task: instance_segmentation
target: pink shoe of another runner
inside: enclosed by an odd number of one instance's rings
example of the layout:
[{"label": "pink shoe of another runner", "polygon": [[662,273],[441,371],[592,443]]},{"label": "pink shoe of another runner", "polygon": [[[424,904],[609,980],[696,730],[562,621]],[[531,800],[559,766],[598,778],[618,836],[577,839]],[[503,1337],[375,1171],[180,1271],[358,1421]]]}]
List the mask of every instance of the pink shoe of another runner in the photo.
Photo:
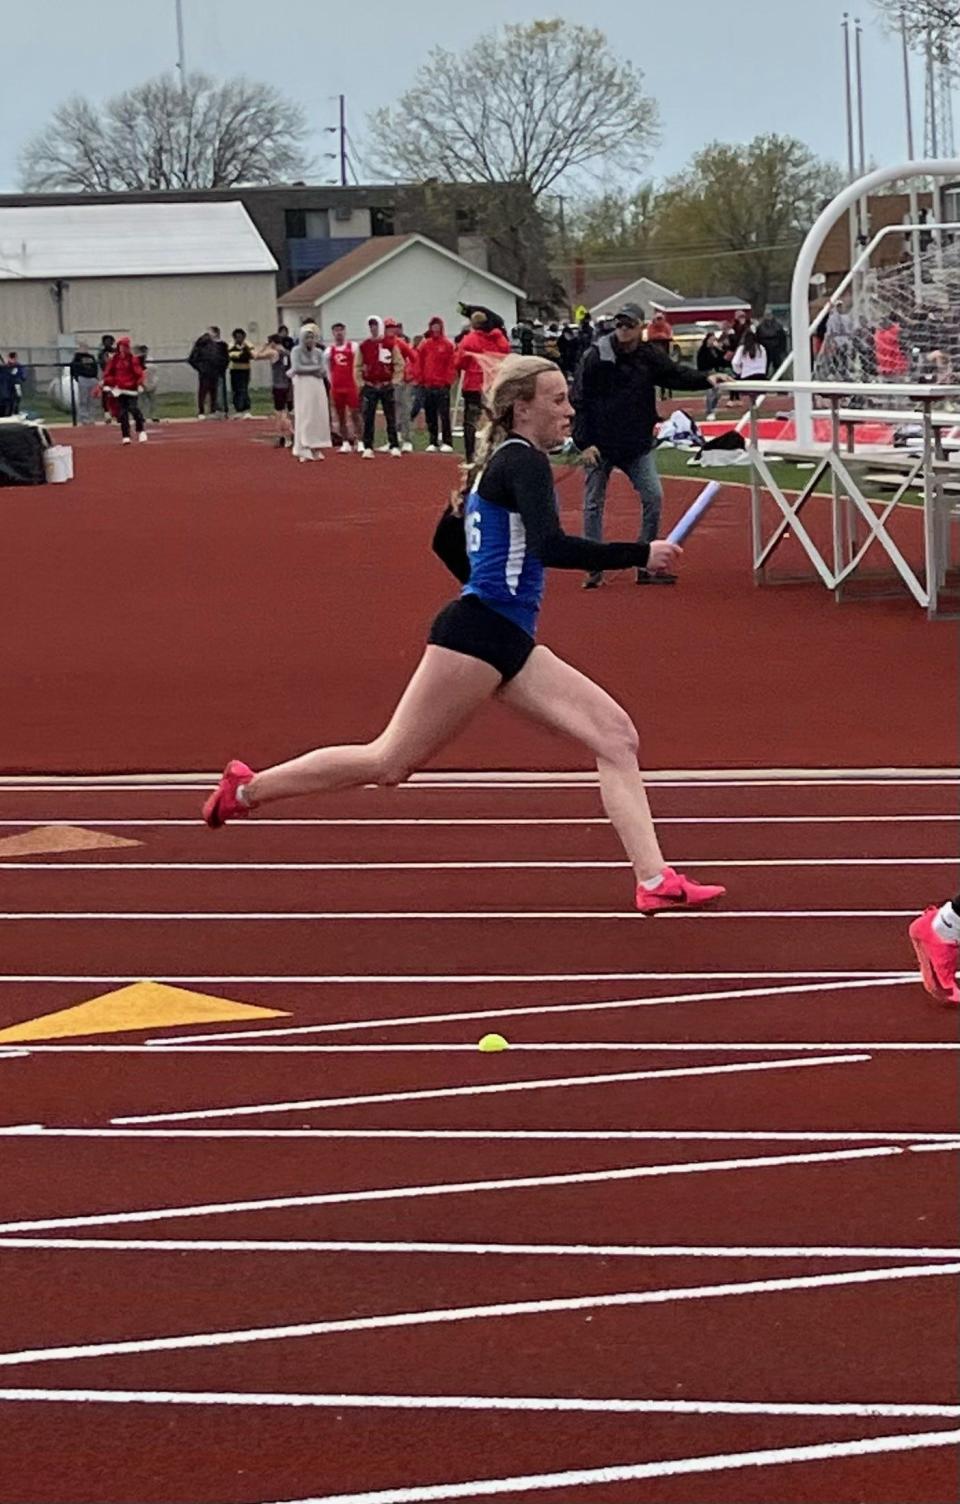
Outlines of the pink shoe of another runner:
[{"label": "pink shoe of another runner", "polygon": [[642,913],[648,914],[701,906],[725,896],[726,890],[724,886],[698,883],[668,866],[663,869],[663,881],[656,889],[648,890],[639,884],[636,891],[636,908]]},{"label": "pink shoe of another runner", "polygon": [[955,943],[944,941],[936,933],[933,927],[933,920],[938,911],[937,906],[930,906],[910,925],[908,933],[917,957],[924,987],[928,994],[939,1002],[960,1004],[960,989],[957,984],[956,975],[959,946]]},{"label": "pink shoe of another runner", "polygon": [[217,787],[203,805],[202,816],[209,827],[214,829],[222,827],[229,819],[248,817],[251,808],[238,800],[237,793],[239,787],[249,782],[254,775],[253,770],[241,760],[231,760],[227,764]]}]

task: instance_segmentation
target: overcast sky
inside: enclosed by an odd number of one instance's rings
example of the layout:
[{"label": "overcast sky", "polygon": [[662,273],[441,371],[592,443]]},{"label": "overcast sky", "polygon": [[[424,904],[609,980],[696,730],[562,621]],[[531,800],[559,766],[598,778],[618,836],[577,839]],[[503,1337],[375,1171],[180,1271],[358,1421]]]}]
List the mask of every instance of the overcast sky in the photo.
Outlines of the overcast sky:
[{"label": "overcast sky", "polygon": [[[367,111],[396,97],[410,84],[427,48],[435,43],[459,51],[482,31],[507,21],[557,15],[601,28],[616,51],[640,68],[661,112],[661,142],[643,175],[661,177],[680,169],[693,152],[712,139],[745,140],[768,130],[798,136],[822,157],[845,158],[840,26],[845,0],[806,0],[803,6],[759,0],[684,0],[673,9],[662,0],[563,0],[485,0],[479,7],[442,0],[303,0],[290,6],[263,0],[183,0],[188,66],[223,76],[242,72],[278,86],[305,106],[317,134],[310,145],[315,155],[330,149],[334,138],[318,131],[335,120],[334,94],[347,94],[349,127],[359,143]],[[77,91],[98,99],[176,63],[175,0],[120,4],[112,0],[61,0],[46,13],[40,32],[34,7],[20,3],[3,5],[4,78],[0,91],[0,191],[16,190],[18,150],[65,96]],[[879,29],[869,0],[863,0],[867,157],[879,165],[906,158],[899,46]],[[921,70],[915,64],[915,128],[922,146]],[[315,182],[332,177],[332,164],[318,159]]]}]

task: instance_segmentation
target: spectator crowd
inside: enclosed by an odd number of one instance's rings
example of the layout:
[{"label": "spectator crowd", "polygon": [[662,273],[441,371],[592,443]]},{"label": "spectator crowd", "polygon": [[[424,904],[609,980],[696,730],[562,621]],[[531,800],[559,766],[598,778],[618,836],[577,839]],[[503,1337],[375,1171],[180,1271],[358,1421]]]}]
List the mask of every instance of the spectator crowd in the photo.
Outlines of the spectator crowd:
[{"label": "spectator crowd", "polygon": [[[453,400],[459,396],[465,458],[472,462],[483,408],[483,392],[498,362],[510,352],[553,360],[566,377],[576,400],[590,351],[608,347],[621,315],[595,321],[587,311],[575,323],[523,319],[510,329],[491,308],[462,304],[463,325],[452,336],[439,314],[422,329],[409,334],[400,318],[370,316],[365,329],[353,335],[341,321],[331,324],[326,341],[312,319],[305,319],[294,337],[284,324],[260,344],[240,325],[231,330],[229,341],[213,323],[195,339],[186,359],[196,378],[196,418],[252,418],[251,383],[256,363],[268,365],[276,447],[288,447],[299,461],[320,460],[329,447],[352,451],[369,460],[378,450],[397,458],[412,450],[417,423],[426,429],[427,453],[453,453]],[[80,425],[117,422],[123,442],[146,441],[149,422],[158,422],[158,369],[147,346],[105,333],[95,351],[81,339],[68,365],[73,406]],[[715,375],[731,381],[772,373],[787,351],[784,326],[768,311],[756,326],[746,314],[704,335],[693,364],[706,392],[707,417],[715,411],[720,396]],[[669,365],[679,351],[668,315],[658,311],[648,322],[637,309],[636,334],[646,353]],[[15,351],[0,366],[0,416],[18,412],[25,376]],[[834,341],[845,338],[839,314],[830,322]],[[661,396],[673,391],[664,366]],[[376,444],[378,419],[382,419],[382,442]]]}]

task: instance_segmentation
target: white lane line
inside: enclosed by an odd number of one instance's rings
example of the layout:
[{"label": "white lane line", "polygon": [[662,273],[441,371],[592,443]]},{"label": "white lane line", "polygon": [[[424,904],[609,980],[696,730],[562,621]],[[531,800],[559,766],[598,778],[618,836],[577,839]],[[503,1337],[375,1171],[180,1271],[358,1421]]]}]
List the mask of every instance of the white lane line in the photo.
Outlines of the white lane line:
[{"label": "white lane line", "polygon": [[950,1152],[960,1150],[960,1140],[954,1139],[953,1141],[912,1145],[913,1152]]},{"label": "white lane line", "polygon": [[134,1140],[300,1139],[315,1140],[333,1139],[366,1140],[509,1142],[728,1142],[787,1143],[927,1144],[946,1151],[960,1146],[954,1132],[895,1131],[877,1132],[714,1130],[564,1130],[416,1129],[347,1129],[322,1127],[270,1129],[229,1128],[169,1129],[52,1127],[41,1124],[14,1124],[0,1127],[2,1136],[61,1138],[92,1138]]},{"label": "white lane line", "polygon": [[12,1367],[35,1363],[155,1352],[213,1348],[258,1342],[294,1339],[361,1331],[379,1331],[504,1318],[564,1314],[575,1311],[613,1309],[772,1294],[952,1276],[960,1273],[960,1262],[898,1266],[827,1274],[637,1291],[447,1308],[437,1308],[262,1328],[238,1329],[0,1352],[0,1367]]},{"label": "white lane line", "polygon": [[[647,971],[616,972],[514,973],[452,974],[446,973],[408,973],[386,974],[356,973],[305,975],[156,974],[153,979],[173,984],[274,984],[374,986],[395,985],[441,985],[457,987],[468,984],[536,984],[540,983],[703,980],[781,978],[848,978],[871,979],[879,985],[898,980],[916,979],[914,973],[833,968],[825,971],[723,971],[669,972]],[[143,980],[141,973],[115,975],[105,974],[0,974],[0,984],[63,983],[83,984],[130,983]]]},{"label": "white lane line", "polygon": [[332,1409],[441,1410],[488,1412],[717,1415],[846,1418],[951,1418],[960,1416],[960,1404],[902,1404],[864,1401],[860,1403],[797,1403],[643,1399],[466,1395],[328,1394],[242,1391],[238,1392],[12,1388],[0,1390],[0,1402],[83,1404],[87,1403]]},{"label": "white lane line", "polygon": [[[577,827],[590,826],[609,829],[609,823],[602,812],[592,816],[574,817],[364,817],[338,818],[257,816],[256,821],[243,827],[238,835],[249,834],[264,826],[291,827],[375,828],[384,827]],[[657,825],[684,826],[743,825],[804,825],[960,822],[960,811],[950,813],[924,813],[829,815],[655,816]],[[198,833],[207,829],[197,817],[111,818],[75,814],[58,820],[46,815],[14,820],[0,819],[0,828],[55,827],[62,825],[91,824],[101,827],[189,827]]]},{"label": "white lane line", "polygon": [[[644,769],[645,783],[690,788],[825,786],[829,787],[957,784],[960,769],[945,767],[884,767],[862,768],[822,767],[814,768],[722,769]],[[34,774],[0,775],[0,793],[33,792],[110,792],[136,794],[147,792],[193,792],[219,780],[221,770],[184,772],[157,769],[154,773],[78,775]],[[433,791],[465,787],[570,788],[593,788],[599,786],[596,772],[575,770],[545,771],[489,770],[466,771],[416,771],[400,788],[409,791]]]},{"label": "white lane line", "polygon": [[[460,921],[474,925],[480,921],[611,921],[646,923],[650,917],[631,910],[560,910],[542,911],[465,909],[438,911],[177,911],[25,911],[0,913],[0,922],[170,922],[289,922],[378,923]],[[894,909],[756,910],[670,910],[669,920],[697,920],[901,918],[916,917],[917,908]]]},{"label": "white lane line", "polygon": [[[917,1053],[960,1052],[960,1042],[906,1042],[802,1041],[718,1042],[706,1040],[701,1042],[655,1043],[596,1041],[564,1042],[547,1041],[510,1043],[510,1053],[672,1053],[717,1054],[763,1052],[822,1052],[855,1051]],[[470,1042],[291,1044],[249,1043],[170,1043],[171,1054],[286,1054],[476,1054],[477,1044]],[[144,1043],[53,1044],[38,1042],[16,1050],[0,1051],[0,1058],[67,1053],[162,1054],[167,1041],[154,1039]]]},{"label": "white lane line", "polygon": [[855,1456],[877,1455],[960,1445],[960,1429],[941,1431],[930,1431],[742,1452],[672,1459],[632,1465],[612,1464],[607,1466],[550,1473],[479,1479],[463,1483],[457,1482],[386,1489],[368,1492],[318,1496],[296,1500],[273,1501],[273,1504],[436,1504],[450,1504],[453,1500],[523,1494],[528,1492],[614,1484],[645,1479],[719,1472],[750,1468],[785,1466]]},{"label": "white lane line", "polygon": [[350,1253],[384,1255],[402,1255],[600,1258],[762,1260],[849,1259],[922,1259],[954,1261],[960,1259],[960,1248],[809,1246],[792,1247],[673,1245],[574,1245],[255,1239],[140,1239],[24,1236],[0,1238],[0,1249],[53,1249],[67,1251],[266,1253]]},{"label": "white lane line", "polygon": [[180,1112],[119,1116],[110,1120],[116,1126],[244,1116],[269,1115],[292,1111],[323,1110],[341,1107],[445,1099],[602,1085],[726,1074],[822,1067],[868,1062],[870,1058],[866,1053],[778,1061],[763,1061],[655,1070],[537,1079],[397,1092],[375,1093],[201,1109]]},{"label": "white lane line", "polygon": [[524,1005],[397,1016],[375,1019],[352,1019],[320,1024],[258,1029],[223,1031],[185,1036],[174,1035],[147,1041],[149,1048],[175,1045],[276,1038],[330,1033],[483,1019],[494,1015],[499,1019],[560,1013],[584,1013],[666,1006],[708,1001],[725,1001],[813,993],[873,989],[880,986],[918,985],[917,975],[875,977],[837,982],[821,981],[780,987],[744,988],[669,994],[646,998]]},{"label": "white lane line", "polygon": [[718,1173],[824,1164],[901,1156],[903,1152],[899,1147],[884,1146],[806,1154],[778,1155],[636,1166],[619,1169],[576,1172],[553,1175],[402,1186],[267,1198],[230,1202],[214,1202],[48,1218],[0,1223],[0,1234],[33,1233],[97,1226],[112,1226],[261,1211],[270,1211],[326,1205],[339,1205],[421,1199],[482,1193],[661,1178],[677,1175]]},{"label": "white lane line", "polygon": [[[108,861],[0,862],[0,871],[97,872],[114,875],[118,872],[323,872],[448,872],[553,870],[629,870],[630,864],[623,860],[404,861],[382,862],[345,861],[311,862],[190,862],[176,861],[132,862],[119,857]],[[957,858],[952,855],[929,857],[784,858],[736,859],[707,856],[673,858],[677,864],[732,868],[800,868],[855,867],[859,868],[957,866]]]}]

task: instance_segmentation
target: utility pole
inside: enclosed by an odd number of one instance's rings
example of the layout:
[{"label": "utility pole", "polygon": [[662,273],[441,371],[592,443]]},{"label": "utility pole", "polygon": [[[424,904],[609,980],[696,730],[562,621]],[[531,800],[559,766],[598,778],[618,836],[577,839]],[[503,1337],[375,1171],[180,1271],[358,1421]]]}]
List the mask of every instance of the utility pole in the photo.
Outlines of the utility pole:
[{"label": "utility pole", "polygon": [[182,4],[182,0],[175,0],[176,25],[177,35],[178,57],[177,67],[180,74],[180,83],[182,92],[186,90],[187,82],[185,49]]},{"label": "utility pole", "polygon": [[[900,23],[906,127],[907,159],[912,163],[915,159],[915,154],[906,12],[905,6],[900,7]],[[920,264],[920,241],[919,230],[915,229],[910,239],[913,269],[914,298],[918,307],[923,301],[922,271]],[[916,177],[911,175],[909,186],[909,217],[912,225],[919,226],[919,209]]]},{"label": "utility pole", "polygon": [[[844,12],[841,27],[843,34],[844,68],[844,87],[847,151],[848,182],[853,182],[855,177],[853,114],[849,25],[849,14]],[[849,214],[850,264],[853,265],[856,255],[858,231],[858,216],[856,207],[852,205]]]},{"label": "utility pole", "polygon": [[[866,172],[863,97],[862,58],[861,45],[862,29],[859,17],[855,23],[855,52],[858,132],[859,176],[864,176]],[[867,243],[868,235],[868,203],[862,199],[858,205],[859,231],[858,239],[861,247]]]},{"label": "utility pole", "polygon": [[346,187],[348,166],[347,157],[346,106],[344,94],[339,94],[339,147],[340,183],[342,187]]}]

